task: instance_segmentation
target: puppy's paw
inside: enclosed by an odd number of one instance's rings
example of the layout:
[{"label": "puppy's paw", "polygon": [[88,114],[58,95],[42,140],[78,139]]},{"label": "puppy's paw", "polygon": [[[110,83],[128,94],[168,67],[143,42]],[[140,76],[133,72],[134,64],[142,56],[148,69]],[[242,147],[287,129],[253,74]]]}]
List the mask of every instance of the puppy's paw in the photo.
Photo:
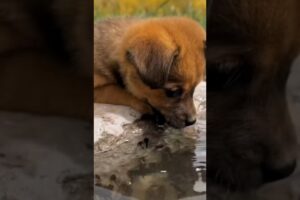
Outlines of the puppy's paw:
[{"label": "puppy's paw", "polygon": [[144,114],[137,120],[144,121],[154,121],[155,119],[155,118],[154,114],[150,114],[146,113],[148,114]]},{"label": "puppy's paw", "polygon": [[143,116],[135,121],[135,125],[143,130],[143,134],[145,135],[149,134],[150,135],[156,134],[157,135],[161,135],[164,131],[166,126],[164,125],[160,125],[156,123],[158,119],[157,120],[155,115],[144,114],[146,115],[141,115]]},{"label": "puppy's paw", "polygon": [[141,101],[136,101],[130,105],[132,106],[131,107],[139,112],[143,115],[153,115],[154,113],[152,107],[148,104]]},{"label": "puppy's paw", "polygon": [[163,115],[160,113],[154,110],[153,109],[153,114],[143,114],[139,120],[142,121],[150,121],[154,123],[159,126],[163,126],[166,122],[166,121]]}]

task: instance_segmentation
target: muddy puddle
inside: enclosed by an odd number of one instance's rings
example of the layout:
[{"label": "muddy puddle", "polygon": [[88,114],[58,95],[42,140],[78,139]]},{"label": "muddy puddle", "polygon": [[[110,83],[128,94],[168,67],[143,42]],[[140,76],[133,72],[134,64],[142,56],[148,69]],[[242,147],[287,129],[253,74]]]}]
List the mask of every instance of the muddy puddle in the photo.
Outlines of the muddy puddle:
[{"label": "muddy puddle", "polygon": [[175,129],[165,126],[158,127],[149,121],[139,120],[139,116],[129,109],[118,106],[105,105],[96,103],[94,113],[95,117],[94,126],[94,181],[95,185],[94,196],[94,200],[175,200],[179,199],[192,200],[206,199],[206,120],[206,84],[203,82],[196,87],[194,95],[194,100],[197,113],[197,123],[181,130]]},{"label": "muddy puddle", "polygon": [[95,153],[94,157],[95,167],[95,200],[121,199],[155,200],[200,199],[205,199],[206,189],[205,177],[206,171],[206,157],[205,126],[206,124],[204,119],[198,119],[197,124],[190,128],[185,129],[181,131],[170,128],[159,128],[145,124],[131,124],[124,128],[124,132],[121,136],[117,137],[110,135],[106,135],[95,144]]}]

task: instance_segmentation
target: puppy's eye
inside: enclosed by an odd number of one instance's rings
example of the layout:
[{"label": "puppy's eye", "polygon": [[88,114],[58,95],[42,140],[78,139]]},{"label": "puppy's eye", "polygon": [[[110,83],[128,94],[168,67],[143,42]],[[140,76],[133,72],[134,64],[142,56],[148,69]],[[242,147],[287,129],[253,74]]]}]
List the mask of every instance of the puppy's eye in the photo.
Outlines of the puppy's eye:
[{"label": "puppy's eye", "polygon": [[252,70],[250,66],[243,59],[239,58],[223,58],[225,59],[215,60],[217,61],[208,62],[207,69],[207,85],[209,90],[222,90],[231,88],[232,89],[234,88],[246,86],[250,82],[252,74],[251,70]]},{"label": "puppy's eye", "polygon": [[165,89],[165,93],[167,97],[174,98],[182,96],[183,90],[180,88],[173,90],[169,89]]}]

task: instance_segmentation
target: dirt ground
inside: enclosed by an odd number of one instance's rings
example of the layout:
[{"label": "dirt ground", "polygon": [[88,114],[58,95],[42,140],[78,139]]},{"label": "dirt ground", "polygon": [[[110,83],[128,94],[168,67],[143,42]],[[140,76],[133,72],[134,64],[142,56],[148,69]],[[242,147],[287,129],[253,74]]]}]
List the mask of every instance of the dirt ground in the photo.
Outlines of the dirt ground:
[{"label": "dirt ground", "polygon": [[93,157],[92,158],[93,150],[91,142],[92,137],[86,137],[91,132],[91,128],[87,123],[73,120],[55,117],[42,117],[42,116],[17,113],[0,112],[0,197],[1,200],[51,200],[55,199],[60,200],[87,200],[87,196],[93,197],[92,169]]}]

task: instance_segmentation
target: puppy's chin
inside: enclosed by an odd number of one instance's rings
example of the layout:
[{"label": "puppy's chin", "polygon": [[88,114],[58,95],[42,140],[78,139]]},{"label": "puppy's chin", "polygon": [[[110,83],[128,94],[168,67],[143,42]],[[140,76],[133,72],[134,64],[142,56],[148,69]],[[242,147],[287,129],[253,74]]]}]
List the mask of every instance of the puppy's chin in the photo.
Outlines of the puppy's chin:
[{"label": "puppy's chin", "polygon": [[168,125],[169,125],[174,128],[178,129],[182,129],[182,128],[186,127],[185,121],[183,120],[181,120],[175,117],[170,117],[170,118],[166,116],[165,117]]},{"label": "puppy's chin", "polygon": [[[182,119],[182,117],[180,114],[179,116],[174,113],[175,112],[169,113],[167,112],[163,113],[163,111],[161,111],[153,107],[152,107],[154,114],[153,116],[146,116],[147,119],[148,118],[150,117],[157,125],[162,125],[166,124],[172,127],[177,129],[181,129],[187,126],[186,121]],[[144,119],[145,117],[145,116],[143,117]]]},{"label": "puppy's chin", "polygon": [[155,110],[154,113],[155,113],[153,117],[153,119],[157,125],[161,125],[165,124],[165,123],[174,128],[179,129],[184,128],[186,125],[184,120],[179,120],[179,118],[172,116],[173,117],[169,117],[166,115],[161,114],[159,111]]}]

